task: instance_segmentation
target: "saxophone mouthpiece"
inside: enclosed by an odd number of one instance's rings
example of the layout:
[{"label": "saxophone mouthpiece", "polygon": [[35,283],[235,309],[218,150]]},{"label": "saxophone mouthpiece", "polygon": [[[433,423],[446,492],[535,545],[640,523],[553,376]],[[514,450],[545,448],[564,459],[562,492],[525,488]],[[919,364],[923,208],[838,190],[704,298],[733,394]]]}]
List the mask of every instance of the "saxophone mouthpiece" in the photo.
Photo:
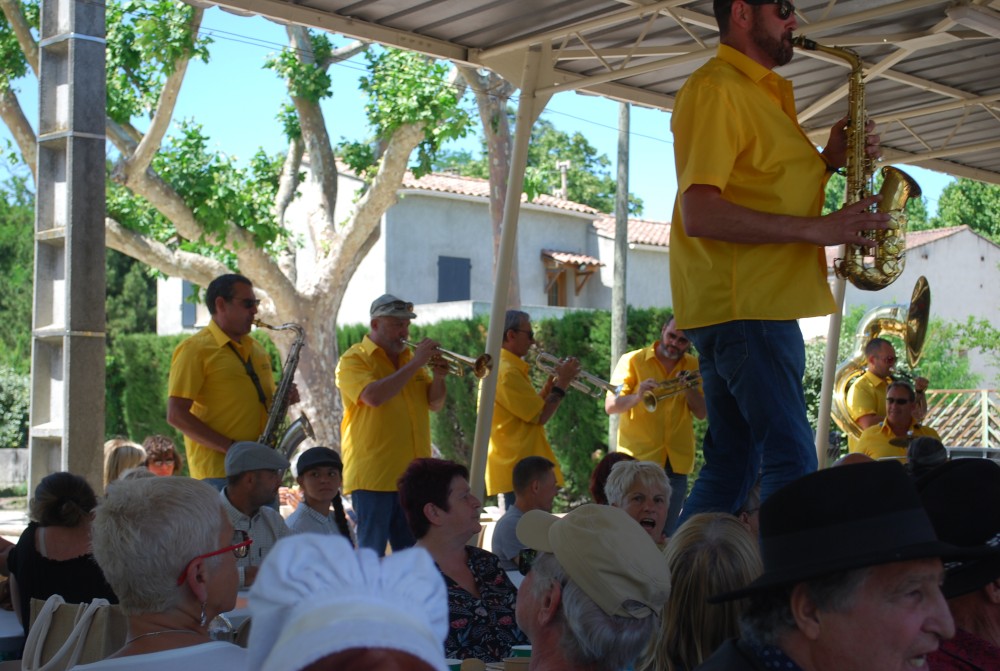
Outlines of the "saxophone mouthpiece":
[{"label": "saxophone mouthpiece", "polygon": [[793,46],[809,50],[816,50],[818,46],[816,42],[801,35],[793,37],[792,42]]}]

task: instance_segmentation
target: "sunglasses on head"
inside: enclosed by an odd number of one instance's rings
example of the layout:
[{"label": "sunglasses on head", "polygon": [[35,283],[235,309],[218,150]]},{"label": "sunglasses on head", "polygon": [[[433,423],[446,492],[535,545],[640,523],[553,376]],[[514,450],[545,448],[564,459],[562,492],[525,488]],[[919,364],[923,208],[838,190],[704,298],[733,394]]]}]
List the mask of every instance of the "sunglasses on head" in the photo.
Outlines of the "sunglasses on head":
[{"label": "sunglasses on head", "polygon": [[761,6],[770,4],[774,4],[778,6],[777,13],[779,19],[784,20],[788,19],[795,12],[795,6],[788,0],[743,0],[748,4],[755,6]]}]

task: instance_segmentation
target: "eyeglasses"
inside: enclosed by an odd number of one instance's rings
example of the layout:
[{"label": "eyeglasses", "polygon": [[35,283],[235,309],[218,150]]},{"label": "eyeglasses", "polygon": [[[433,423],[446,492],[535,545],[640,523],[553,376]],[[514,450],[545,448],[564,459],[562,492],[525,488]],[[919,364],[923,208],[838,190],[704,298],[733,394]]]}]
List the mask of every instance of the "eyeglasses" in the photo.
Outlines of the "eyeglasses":
[{"label": "eyeglasses", "polygon": [[786,20],[795,12],[795,6],[788,0],[743,0],[748,4],[755,6],[761,6],[771,4],[778,4],[777,15],[780,20]]},{"label": "eyeglasses", "polygon": [[906,398],[899,398],[887,397],[886,401],[889,406],[895,404],[900,405],[904,405],[910,403],[910,399]]},{"label": "eyeglasses", "polygon": [[151,462],[153,464],[161,467],[169,465],[173,465],[176,461],[172,458],[166,458],[164,459],[156,459]]},{"label": "eyeglasses", "polygon": [[258,299],[236,299],[234,298],[229,301],[240,305],[246,309],[258,308],[262,300]]},{"label": "eyeglasses", "polygon": [[253,539],[249,537],[246,531],[240,530],[234,530],[234,540],[238,537],[242,540],[235,544],[219,549],[213,552],[199,555],[191,559],[184,568],[177,581],[177,586],[181,586],[184,582],[188,572],[192,564],[199,559],[204,559],[223,554],[227,552],[231,551],[236,558],[245,558],[249,552],[249,546],[253,543]]},{"label": "eyeglasses", "polygon": [[522,576],[526,576],[530,571],[532,566],[538,555],[538,551],[530,548],[525,548],[520,551],[518,555],[518,570]]},{"label": "eyeglasses", "polygon": [[528,335],[529,339],[534,339],[534,336],[535,332],[531,329],[526,330],[520,329],[511,329],[517,332],[524,333]]}]

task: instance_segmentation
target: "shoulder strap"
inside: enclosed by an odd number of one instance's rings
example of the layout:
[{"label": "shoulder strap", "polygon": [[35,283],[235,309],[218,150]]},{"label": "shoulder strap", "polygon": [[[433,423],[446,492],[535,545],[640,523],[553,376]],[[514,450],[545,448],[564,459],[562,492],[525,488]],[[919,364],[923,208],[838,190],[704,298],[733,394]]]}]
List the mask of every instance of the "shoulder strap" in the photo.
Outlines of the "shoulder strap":
[{"label": "shoulder strap", "polygon": [[231,341],[226,343],[243,365],[248,375],[255,386],[258,396],[259,402],[267,408],[266,397],[258,376],[253,367],[251,355],[245,361],[241,356]]}]

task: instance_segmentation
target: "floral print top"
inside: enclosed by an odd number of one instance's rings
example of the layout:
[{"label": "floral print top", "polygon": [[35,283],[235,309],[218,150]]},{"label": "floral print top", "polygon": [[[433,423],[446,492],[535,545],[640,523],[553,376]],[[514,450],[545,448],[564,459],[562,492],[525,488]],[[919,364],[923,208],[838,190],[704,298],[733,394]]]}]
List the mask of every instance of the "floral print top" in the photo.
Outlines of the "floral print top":
[{"label": "floral print top", "polygon": [[475,597],[442,572],[447,586],[450,628],[445,643],[445,657],[453,659],[475,658],[488,663],[501,661],[510,655],[512,646],[529,643],[515,621],[516,589],[500,565],[498,557],[487,551],[471,546],[466,546],[467,564],[475,578],[480,597]]}]

